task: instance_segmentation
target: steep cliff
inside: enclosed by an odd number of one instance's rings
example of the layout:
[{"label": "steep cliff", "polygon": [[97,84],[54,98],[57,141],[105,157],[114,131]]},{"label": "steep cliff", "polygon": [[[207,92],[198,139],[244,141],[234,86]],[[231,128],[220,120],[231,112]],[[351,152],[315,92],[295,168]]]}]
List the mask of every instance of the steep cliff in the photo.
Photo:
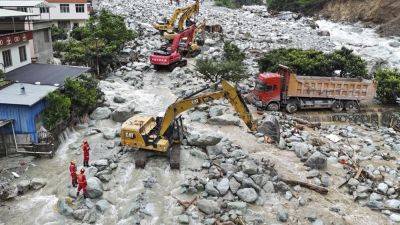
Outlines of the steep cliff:
[{"label": "steep cliff", "polygon": [[360,21],[377,24],[379,25],[378,32],[383,35],[386,36],[396,35],[400,36],[400,0],[333,0],[328,2],[320,13],[324,16],[329,18],[333,20],[342,21],[348,21],[353,22]]}]

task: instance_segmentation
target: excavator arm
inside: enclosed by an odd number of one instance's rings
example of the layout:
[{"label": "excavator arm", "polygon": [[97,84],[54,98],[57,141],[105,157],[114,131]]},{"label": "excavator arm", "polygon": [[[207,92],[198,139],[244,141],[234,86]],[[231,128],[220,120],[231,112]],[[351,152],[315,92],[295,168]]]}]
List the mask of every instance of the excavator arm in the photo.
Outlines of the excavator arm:
[{"label": "excavator arm", "polygon": [[160,129],[159,136],[164,136],[167,130],[173,122],[175,118],[179,116],[182,113],[190,109],[202,104],[215,100],[219,99],[224,98],[228,99],[242,120],[243,120],[250,130],[254,131],[257,129],[250,112],[237,89],[226,81],[222,81],[221,84],[223,90],[194,97],[187,98],[176,102],[170,105],[167,109],[163,118]]},{"label": "excavator arm", "polygon": [[195,0],[197,1],[186,10],[183,13],[178,22],[178,30],[180,31],[184,29],[185,22],[195,14],[197,14],[199,11],[199,0]]},{"label": "excavator arm", "polygon": [[175,9],[175,10],[169,19],[168,19],[166,24],[161,24],[159,23],[153,24],[153,27],[159,30],[163,30],[172,29],[179,15],[180,15],[193,7],[193,5],[191,5],[184,7]]}]

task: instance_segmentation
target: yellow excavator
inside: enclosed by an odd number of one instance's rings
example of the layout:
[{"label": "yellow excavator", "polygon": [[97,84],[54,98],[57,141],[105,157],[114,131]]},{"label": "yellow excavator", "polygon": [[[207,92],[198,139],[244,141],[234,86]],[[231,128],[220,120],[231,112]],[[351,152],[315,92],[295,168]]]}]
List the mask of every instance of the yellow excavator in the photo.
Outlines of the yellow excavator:
[{"label": "yellow excavator", "polygon": [[[207,93],[199,95],[202,92],[211,88],[208,86],[187,96],[182,99],[175,102],[168,107],[163,117],[158,117],[139,115],[133,116],[123,123],[120,135],[121,139],[121,144],[126,147],[135,149],[135,166],[138,168],[144,168],[148,156],[156,153],[169,156],[171,169],[180,169],[180,150],[179,146],[184,136],[182,121],[180,114],[199,105],[219,99],[224,98],[228,99],[231,104],[249,129],[252,131],[257,131],[257,125],[253,120],[251,113],[236,87],[225,81],[221,81],[222,90]],[[218,83],[213,86],[218,88]]]},{"label": "yellow excavator", "polygon": [[[198,13],[199,11],[199,0],[196,0],[196,2],[190,5],[180,8],[175,9],[175,10],[170,19],[165,18],[164,17],[162,21],[158,21],[157,23],[153,24],[153,27],[161,32],[168,31],[168,30],[171,31],[174,29],[174,25],[177,18],[182,14],[181,18],[187,11],[194,12],[189,18],[195,13]],[[182,29],[180,30],[183,30],[183,24],[186,20],[182,22]]]}]

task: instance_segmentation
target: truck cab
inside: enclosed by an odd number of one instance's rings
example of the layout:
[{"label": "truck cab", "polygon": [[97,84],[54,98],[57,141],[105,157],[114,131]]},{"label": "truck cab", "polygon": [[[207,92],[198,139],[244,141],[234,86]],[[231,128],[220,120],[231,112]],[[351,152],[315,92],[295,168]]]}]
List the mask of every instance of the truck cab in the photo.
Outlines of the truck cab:
[{"label": "truck cab", "polygon": [[262,73],[258,75],[255,85],[254,89],[250,95],[250,101],[256,105],[256,106],[261,108],[265,108],[269,110],[275,110],[273,111],[279,110],[280,106],[281,96],[282,80],[282,76],[277,73],[271,73]]}]

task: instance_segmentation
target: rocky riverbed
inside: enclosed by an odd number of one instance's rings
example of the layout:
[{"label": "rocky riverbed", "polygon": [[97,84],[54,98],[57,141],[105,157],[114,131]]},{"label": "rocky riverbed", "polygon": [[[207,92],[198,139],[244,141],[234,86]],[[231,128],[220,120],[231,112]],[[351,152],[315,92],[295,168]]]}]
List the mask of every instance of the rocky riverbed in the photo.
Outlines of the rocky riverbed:
[{"label": "rocky riverbed", "polygon": [[[104,8],[125,16],[128,25],[139,32],[141,37],[124,47],[125,65],[108,74],[108,78],[100,82],[100,87],[105,94],[105,103],[91,114],[87,122],[67,131],[62,145],[52,159],[16,156],[2,159],[2,185],[8,184],[1,196],[7,195],[0,205],[0,224],[72,224],[91,223],[108,225],[117,224],[289,224],[391,224],[400,221],[400,213],[398,160],[400,149],[400,133],[390,128],[377,127],[367,124],[338,124],[328,123],[317,126],[311,126],[296,118],[279,113],[272,113],[279,118],[282,131],[281,138],[277,144],[268,144],[261,129],[258,133],[250,133],[234,112],[227,101],[221,100],[191,110],[183,115],[188,137],[181,147],[181,171],[171,171],[166,159],[161,157],[152,158],[143,170],[135,169],[133,152],[120,146],[119,135],[121,123],[134,114],[158,115],[178,98],[196,90],[205,84],[194,70],[194,60],[190,59],[187,68],[178,68],[171,72],[155,72],[147,60],[152,50],[157,49],[163,41],[151,24],[173,9],[166,2],[145,0],[141,1],[110,0],[95,2],[95,8]],[[199,20],[206,19],[208,24],[221,24],[225,34],[207,34],[206,43],[200,56],[218,58],[222,55],[222,40],[233,40],[247,55],[246,63],[251,74],[255,75],[257,71],[255,60],[260,54],[274,48],[285,47],[314,48],[328,52],[342,45],[353,46],[359,54],[370,53],[369,64],[371,68],[381,60],[381,55],[371,53],[368,48],[358,44],[349,44],[352,39],[338,39],[334,30],[347,30],[342,25],[319,22],[290,13],[283,13],[277,16],[270,16],[264,7],[254,6],[236,10],[216,7],[206,0],[200,11]],[[91,165],[87,170],[89,199],[76,198],[76,190],[70,186],[68,166],[70,160],[75,159],[80,167],[82,156],[80,144],[85,137],[91,146]],[[301,181],[327,189],[327,194],[321,194],[299,185],[293,185],[282,180],[294,180]],[[383,59],[395,66],[399,59],[394,46],[384,45],[394,53]],[[270,113],[256,113],[256,109],[250,108],[262,125]],[[240,84],[241,90],[248,91],[254,83],[252,77]],[[20,177],[16,177],[10,172],[16,172]]]}]

